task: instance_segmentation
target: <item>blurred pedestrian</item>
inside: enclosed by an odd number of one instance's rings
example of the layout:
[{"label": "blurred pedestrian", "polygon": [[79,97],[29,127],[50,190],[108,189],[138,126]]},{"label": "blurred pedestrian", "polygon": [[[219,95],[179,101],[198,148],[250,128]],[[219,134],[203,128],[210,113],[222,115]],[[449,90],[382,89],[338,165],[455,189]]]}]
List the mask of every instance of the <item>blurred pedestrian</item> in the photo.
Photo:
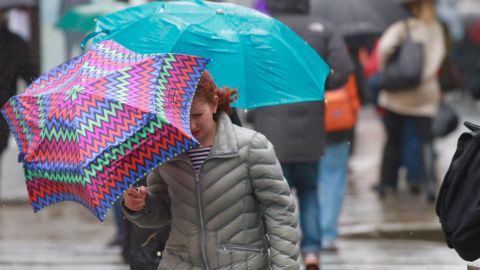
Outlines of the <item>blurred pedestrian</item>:
[{"label": "blurred pedestrian", "polygon": [[[323,102],[307,102],[265,107],[247,111],[247,122],[251,122],[256,130],[267,136],[274,146],[284,174],[291,188],[295,189],[299,204],[299,215],[302,239],[301,237],[300,249],[306,269],[319,269],[320,262],[321,236],[321,229],[319,221],[320,210],[317,192],[318,188],[316,180],[318,176],[318,163],[324,151]],[[307,15],[309,8],[309,1],[267,1],[268,9],[271,15],[283,22],[303,38],[305,37],[297,29],[301,29],[303,33],[310,33],[314,37],[316,32],[312,33],[305,18],[311,18]]]},{"label": "blurred pedestrian", "polygon": [[[411,192],[417,195],[420,191],[420,186],[423,175],[422,169],[421,150],[422,146],[420,140],[417,136],[414,125],[411,121],[407,121],[403,130],[402,138],[403,142],[402,157],[401,166],[405,167],[407,181]],[[366,78],[367,86],[369,93],[369,102],[376,107],[377,113],[383,124],[385,110],[378,105],[378,99],[380,91],[380,74],[378,68],[378,61],[379,41],[377,41],[372,51],[365,62],[364,69],[364,73]],[[398,186],[398,178],[390,179],[386,184],[392,191],[396,191]],[[379,191],[380,187],[380,184],[375,184],[372,189]]]},{"label": "blurred pedestrian", "polygon": [[370,99],[369,93],[367,87],[367,82],[363,72],[363,68],[361,60],[361,52],[366,51],[370,52],[373,51],[378,35],[370,34],[360,34],[358,35],[352,35],[344,37],[345,43],[347,44],[347,48],[354,65],[354,74],[356,83],[358,87],[359,96],[361,100],[362,104],[367,104]]},{"label": "blurred pedestrian", "polygon": [[[324,102],[306,102],[260,108],[249,111],[246,119],[254,124],[255,129],[265,134],[274,145],[286,178],[290,186],[295,189],[299,203],[301,232],[302,232],[301,250],[303,262],[307,269],[319,269],[320,261],[321,238],[320,209],[318,190],[319,162],[324,152],[325,139],[324,120]],[[326,22],[309,15],[310,1],[280,1],[267,1],[269,12],[276,18],[291,28],[322,56],[328,56],[327,62],[331,65],[333,71],[326,80],[327,88],[337,88],[344,84],[352,68],[349,56],[338,52],[345,48],[342,39],[332,35],[332,27]]]},{"label": "blurred pedestrian", "polygon": [[441,21],[445,22],[449,32],[454,42],[459,41],[464,37],[465,33],[465,27],[460,16],[458,11],[455,6],[457,1],[455,0],[436,0],[436,10]]},{"label": "blurred pedestrian", "polygon": [[434,0],[403,0],[404,4],[412,14],[411,18],[395,23],[387,29],[380,39],[379,50],[380,71],[390,56],[406,36],[405,23],[407,23],[410,31],[410,35],[413,40],[424,44],[424,62],[422,74],[422,80],[418,86],[411,89],[401,90],[394,92],[381,91],[379,97],[379,105],[385,109],[384,119],[387,136],[387,140],[384,147],[380,176],[380,181],[378,191],[381,196],[385,195],[386,190],[394,187],[387,184],[398,178],[398,171],[401,165],[403,144],[403,132],[408,122],[412,123],[414,131],[421,142],[421,150],[422,176],[429,201],[434,201],[438,184],[435,173],[433,141],[432,124],[433,117],[435,117],[441,100],[441,95],[438,74],[441,65],[446,53],[444,32],[441,25],[436,16]]},{"label": "blurred pedestrian", "polygon": [[[17,94],[17,83],[18,79],[23,79],[28,84],[36,77],[38,73],[31,56],[29,44],[18,35],[9,30],[7,20],[7,14],[5,10],[0,10],[0,85],[2,86],[0,90],[0,107],[4,105],[11,97]],[[0,157],[8,145],[8,141],[10,132],[6,121],[2,116],[0,119]]]},{"label": "blurred pedestrian", "polygon": [[480,76],[477,75],[480,74],[480,18],[477,18],[467,26],[467,32],[462,41],[459,45],[458,51],[461,52],[458,55],[460,65],[462,69],[464,77],[465,88],[476,101],[480,100]]},{"label": "blurred pedestrian", "polygon": [[[318,182],[319,186],[320,222],[322,233],[322,250],[329,251],[336,251],[337,247],[336,243],[338,236],[338,222],[347,188],[348,170],[349,159],[353,137],[353,126],[350,128],[332,131],[327,130],[326,137],[326,144],[324,156],[319,163],[319,171]],[[326,61],[331,66],[334,71],[327,79],[326,86],[326,91],[336,90],[340,87],[355,87],[351,91],[359,91],[353,76],[354,66],[350,58],[348,50],[343,38],[339,32],[335,30],[334,26],[326,22],[321,22],[323,31],[319,32],[318,39],[323,42],[314,46],[316,50]],[[347,102],[355,102],[354,97],[359,105],[358,92],[354,92],[355,96],[350,97]],[[349,84],[345,84],[350,73],[354,82]]]},{"label": "blurred pedestrian", "polygon": [[124,212],[131,221],[142,227],[158,227],[171,222],[171,231],[158,269],[269,269],[300,269],[297,260],[298,255],[295,204],[271,143],[261,134],[232,124],[227,114],[231,109],[230,105],[236,96],[236,91],[228,88],[218,89],[208,71],[204,72],[201,78],[191,106],[190,125],[193,136],[200,142],[201,146],[177,157],[156,168],[147,177],[147,187],[131,188],[124,193]]},{"label": "blurred pedestrian", "polygon": [[368,98],[365,103],[369,103],[373,105],[377,108],[377,113],[381,115],[378,105],[378,98],[380,90],[379,82],[380,78],[378,67],[378,58],[379,38],[374,43],[371,51],[364,50],[362,51],[367,52],[364,59],[362,59],[362,74],[365,79],[367,95]]}]

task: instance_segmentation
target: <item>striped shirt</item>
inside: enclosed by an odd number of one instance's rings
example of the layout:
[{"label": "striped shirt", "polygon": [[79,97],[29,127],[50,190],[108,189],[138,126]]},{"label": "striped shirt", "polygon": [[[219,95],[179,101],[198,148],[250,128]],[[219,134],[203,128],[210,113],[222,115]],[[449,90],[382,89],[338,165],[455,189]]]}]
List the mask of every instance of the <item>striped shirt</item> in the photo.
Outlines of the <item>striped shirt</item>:
[{"label": "striped shirt", "polygon": [[201,147],[193,149],[189,151],[187,151],[187,154],[196,172],[198,173],[200,168],[203,163],[207,158],[210,152],[212,147],[210,146],[208,147],[201,148],[203,147]]}]

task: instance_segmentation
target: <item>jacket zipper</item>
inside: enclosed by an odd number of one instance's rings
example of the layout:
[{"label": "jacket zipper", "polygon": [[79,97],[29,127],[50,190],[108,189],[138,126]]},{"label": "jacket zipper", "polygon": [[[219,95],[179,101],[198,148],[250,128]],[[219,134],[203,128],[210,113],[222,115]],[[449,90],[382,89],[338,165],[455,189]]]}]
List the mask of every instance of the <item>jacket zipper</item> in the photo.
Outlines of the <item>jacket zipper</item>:
[{"label": "jacket zipper", "polygon": [[[205,233],[206,235],[204,220],[202,208],[203,210],[203,207],[201,197],[201,192],[199,178],[199,173],[195,172],[197,188],[197,201],[199,206],[198,209],[200,220],[201,233],[200,242],[200,247],[202,255],[203,262],[205,267],[206,267],[206,270],[210,269],[208,261],[206,254],[205,237]],[[193,170],[193,165],[192,168]]]},{"label": "jacket zipper", "polygon": [[155,233],[150,234],[146,240],[145,239],[144,243],[141,244],[142,247],[146,247],[151,241],[153,239],[157,236],[158,232],[153,232]]},{"label": "jacket zipper", "polygon": [[200,219],[201,236],[200,237],[200,248],[204,265],[206,270],[209,270],[210,268],[206,253],[206,247],[205,243],[206,233],[204,221],[203,211],[203,207],[201,197],[201,192],[199,176],[201,170],[203,166],[209,159],[218,158],[225,158],[234,157],[238,155],[236,154],[232,154],[230,153],[228,154],[219,155],[215,156],[207,157],[200,167],[198,173],[197,173],[193,167],[193,165],[189,159],[187,163],[191,166],[191,167],[195,174],[197,189],[197,194],[198,212]]}]

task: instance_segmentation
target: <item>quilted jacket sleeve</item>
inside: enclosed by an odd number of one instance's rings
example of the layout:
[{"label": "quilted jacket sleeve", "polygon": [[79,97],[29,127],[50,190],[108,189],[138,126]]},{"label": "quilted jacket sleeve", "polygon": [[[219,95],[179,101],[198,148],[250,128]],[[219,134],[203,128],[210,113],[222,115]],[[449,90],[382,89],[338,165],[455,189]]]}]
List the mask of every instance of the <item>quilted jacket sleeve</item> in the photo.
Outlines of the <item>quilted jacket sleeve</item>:
[{"label": "quilted jacket sleeve", "polygon": [[289,269],[300,269],[297,261],[298,253],[297,240],[298,242],[297,219],[295,209],[295,202],[290,193],[289,187],[283,176],[282,170],[274,151],[273,146],[262,134],[256,133],[252,138],[249,149],[248,158],[249,173],[254,189],[255,194],[260,202],[263,215],[263,220],[266,230],[270,251],[272,269],[284,270]]},{"label": "quilted jacket sleeve", "polygon": [[169,199],[167,186],[156,169],[147,175],[147,190],[148,192],[146,200],[146,205],[143,210],[136,212],[129,210],[122,204],[123,211],[128,219],[136,224],[140,227],[147,228],[158,228],[163,226],[170,222],[171,215],[170,214],[170,199]]}]

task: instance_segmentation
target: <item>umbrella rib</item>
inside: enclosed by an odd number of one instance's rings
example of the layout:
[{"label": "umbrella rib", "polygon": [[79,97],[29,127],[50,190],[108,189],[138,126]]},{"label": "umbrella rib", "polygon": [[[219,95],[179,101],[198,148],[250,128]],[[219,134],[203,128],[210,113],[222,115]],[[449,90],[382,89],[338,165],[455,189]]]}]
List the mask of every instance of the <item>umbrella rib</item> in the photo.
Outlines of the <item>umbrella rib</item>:
[{"label": "umbrella rib", "polygon": [[[193,25],[197,26],[199,24],[188,24],[186,28],[182,31],[181,32],[181,33],[177,38],[175,42],[173,48],[172,47],[170,51],[173,52],[177,52],[176,48],[176,44],[177,46],[179,40],[180,40],[190,27],[195,26]],[[216,14],[211,14],[210,16],[201,22],[202,23],[206,22],[206,21],[210,20],[215,17]],[[199,55],[198,56],[204,57],[206,56]]]}]

